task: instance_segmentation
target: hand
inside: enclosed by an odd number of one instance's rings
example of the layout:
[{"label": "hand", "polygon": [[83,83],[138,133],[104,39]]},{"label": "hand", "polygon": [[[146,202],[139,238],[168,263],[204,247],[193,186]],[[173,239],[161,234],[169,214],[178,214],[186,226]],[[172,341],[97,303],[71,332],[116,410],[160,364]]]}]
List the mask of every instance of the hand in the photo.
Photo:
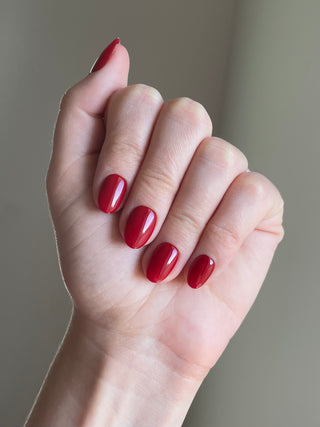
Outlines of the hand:
[{"label": "hand", "polygon": [[[205,375],[215,363],[250,308],[264,279],[276,248],[283,236],[282,220],[283,202],[278,190],[267,178],[258,173],[247,171],[247,159],[236,147],[221,139],[211,136],[212,126],[209,115],[200,104],[185,97],[164,102],[157,89],[142,85],[126,86],[129,64],[127,50],[119,44],[107,64],[67,91],[62,100],[55,131],[53,152],[47,177],[47,189],[64,280],[74,302],[75,312],[102,335],[116,337],[122,341],[130,339],[135,347],[143,339],[153,340],[159,349],[159,356],[174,362],[178,369],[188,375]],[[115,173],[126,180],[127,188],[121,206],[113,213],[102,212],[103,197],[99,193],[105,178]],[[149,207],[156,215],[155,229],[145,243],[134,234],[138,225],[127,220],[137,206]],[[205,261],[215,263],[214,270],[200,289],[194,289],[187,285],[189,267],[199,255],[206,255]],[[166,277],[158,271],[147,270],[154,251],[163,241],[171,244],[165,249],[177,258],[176,263]],[[202,285],[194,272],[189,281],[192,286]],[[98,344],[103,350],[108,341],[99,338]]]},{"label": "hand", "polygon": [[144,85],[126,86],[129,66],[128,51],[116,41],[104,53],[88,76],[69,90],[63,97],[55,131],[53,151],[47,176],[47,191],[56,234],[62,274],[73,301],[74,310],[68,330],[27,421],[26,427],[95,426],[175,427],[181,425],[196,392],[210,368],[214,365],[251,306],[264,279],[276,248],[283,236],[282,220],[283,202],[279,192],[269,180],[260,174],[248,171],[246,158],[236,147],[221,139],[211,136],[212,126],[209,116],[200,104],[185,97],[165,102],[157,90]]}]

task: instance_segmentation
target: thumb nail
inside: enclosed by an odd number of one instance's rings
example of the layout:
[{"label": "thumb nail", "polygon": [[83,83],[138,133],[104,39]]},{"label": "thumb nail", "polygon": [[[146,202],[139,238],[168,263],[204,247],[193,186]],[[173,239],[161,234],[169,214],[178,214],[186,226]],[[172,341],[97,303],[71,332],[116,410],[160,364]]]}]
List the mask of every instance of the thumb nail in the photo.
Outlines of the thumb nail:
[{"label": "thumb nail", "polygon": [[117,38],[112,41],[104,50],[95,62],[90,71],[90,73],[97,71],[104,67],[105,64],[107,63],[111,56],[115,48],[119,43],[120,45],[120,38],[117,37]]}]

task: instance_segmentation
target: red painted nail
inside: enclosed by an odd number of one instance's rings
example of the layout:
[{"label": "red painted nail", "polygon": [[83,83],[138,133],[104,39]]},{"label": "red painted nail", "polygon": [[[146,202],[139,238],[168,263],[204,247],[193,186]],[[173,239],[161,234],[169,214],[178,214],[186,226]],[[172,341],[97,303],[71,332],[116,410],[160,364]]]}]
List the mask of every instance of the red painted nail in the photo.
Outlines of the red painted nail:
[{"label": "red painted nail", "polygon": [[143,246],[148,240],[153,232],[156,224],[157,217],[155,212],[151,209],[145,206],[138,206],[131,212],[128,218],[124,234],[125,242],[132,248],[139,248]]},{"label": "red painted nail", "polygon": [[179,252],[177,248],[169,243],[165,242],[157,246],[152,255],[149,261],[146,273],[147,278],[152,282],[156,283],[162,281],[168,276],[175,266],[179,256]]},{"label": "red painted nail", "polygon": [[108,61],[112,54],[116,46],[116,45],[120,44],[120,40],[121,39],[117,38],[111,42],[105,49],[101,54],[92,67],[90,71],[90,73],[97,71],[104,67],[104,66]]},{"label": "red painted nail", "polygon": [[116,174],[111,174],[105,178],[101,186],[98,199],[98,203],[100,210],[106,213],[112,213],[116,211],[119,207],[124,197],[126,190],[127,184],[124,178]]},{"label": "red painted nail", "polygon": [[206,281],[212,273],[215,267],[215,263],[213,259],[206,255],[201,255],[194,259],[189,269],[187,280],[190,287],[196,289],[201,287]]}]

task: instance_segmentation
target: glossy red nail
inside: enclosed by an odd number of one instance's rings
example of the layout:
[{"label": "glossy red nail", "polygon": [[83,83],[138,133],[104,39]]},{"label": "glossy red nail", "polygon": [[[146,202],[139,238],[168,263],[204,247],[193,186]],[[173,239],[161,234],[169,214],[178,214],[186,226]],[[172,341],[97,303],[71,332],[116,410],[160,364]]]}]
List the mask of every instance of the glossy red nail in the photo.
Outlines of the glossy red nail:
[{"label": "glossy red nail", "polygon": [[120,40],[121,39],[117,38],[111,42],[105,49],[101,54],[92,67],[90,71],[90,73],[97,71],[102,68],[103,68],[106,63],[107,63],[113,52],[116,46],[116,45],[120,44]]},{"label": "glossy red nail", "polygon": [[156,224],[157,217],[155,212],[151,209],[145,206],[138,206],[131,212],[128,218],[124,234],[125,242],[132,248],[139,248],[143,246],[148,240],[152,234]]},{"label": "glossy red nail", "polygon": [[147,278],[152,282],[156,283],[162,281],[168,276],[175,266],[179,256],[179,252],[177,248],[169,243],[165,242],[157,246],[150,258],[147,269],[146,274]]},{"label": "glossy red nail", "polygon": [[206,255],[201,255],[194,259],[189,269],[187,280],[190,287],[196,289],[201,287],[207,280],[212,273],[215,267],[215,263],[213,259]]},{"label": "glossy red nail", "polygon": [[101,186],[98,198],[98,205],[101,210],[106,213],[112,213],[116,211],[120,206],[125,194],[127,185],[125,179],[120,176],[116,174],[111,174],[105,178]]}]

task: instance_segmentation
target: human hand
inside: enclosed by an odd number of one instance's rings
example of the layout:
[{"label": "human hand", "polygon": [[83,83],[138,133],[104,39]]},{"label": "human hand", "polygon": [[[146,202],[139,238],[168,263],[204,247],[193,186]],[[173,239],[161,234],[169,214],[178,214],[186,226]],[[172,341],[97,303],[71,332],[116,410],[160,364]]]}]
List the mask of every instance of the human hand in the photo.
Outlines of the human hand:
[{"label": "human hand", "polygon": [[66,285],[73,300],[73,314],[66,334],[26,423],[26,427],[57,427],[64,426],[99,427],[103,425],[119,427],[175,427],[181,425],[196,392],[209,370],[215,363],[250,308],[264,279],[276,248],[283,236],[282,220],[283,202],[278,190],[266,177],[248,170],[246,158],[236,147],[221,139],[211,136],[212,128],[210,117],[200,104],[186,97],[164,102],[157,89],[142,85],[126,86],[129,66],[128,51],[115,40],[106,50],[87,77],[69,90],[63,97],[55,131],[53,151],[47,176],[47,192],[56,234],[61,268]]},{"label": "human hand", "polygon": [[[209,115],[200,104],[185,97],[164,102],[157,89],[142,85],[126,86],[129,66],[128,52],[119,43],[106,65],[71,88],[63,97],[55,131],[53,152],[47,177],[47,188],[63,276],[74,303],[75,311],[93,329],[99,330],[99,346],[103,349],[111,343],[103,335],[138,346],[142,339],[151,340],[157,346],[159,355],[186,375],[204,376],[215,363],[250,308],[264,279],[276,248],[283,236],[282,220],[283,202],[278,190],[267,178],[258,173],[247,171],[247,159],[236,147],[221,139],[211,136],[212,126]],[[99,208],[99,192],[106,177],[115,173],[126,180],[127,188],[121,206],[113,213],[104,213]],[[203,286],[195,290],[187,284],[189,267],[199,255],[205,255],[201,261],[216,267]],[[140,223],[127,221],[131,213],[138,206],[148,207],[135,214],[156,217],[155,227],[149,238],[135,235]],[[149,263],[161,263],[161,254],[149,261],[158,245],[166,242],[162,255],[174,258],[165,275],[154,265],[148,269]],[[206,276],[199,263],[188,276],[191,286],[201,285],[205,277],[196,277],[200,271]],[[124,236],[131,246],[144,246],[133,249],[126,244]],[[100,207],[107,201],[100,197]]]}]

